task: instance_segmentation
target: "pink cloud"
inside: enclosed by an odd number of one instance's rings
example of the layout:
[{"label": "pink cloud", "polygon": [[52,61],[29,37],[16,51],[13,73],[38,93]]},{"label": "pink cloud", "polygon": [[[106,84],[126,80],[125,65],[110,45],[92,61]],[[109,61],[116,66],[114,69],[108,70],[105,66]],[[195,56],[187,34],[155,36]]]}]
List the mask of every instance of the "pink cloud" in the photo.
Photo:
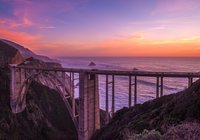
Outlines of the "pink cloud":
[{"label": "pink cloud", "polygon": [[[59,14],[72,10],[78,5],[82,3],[88,2],[90,0],[72,0],[74,1],[68,0],[59,0],[59,2],[56,0],[44,0],[46,1],[36,0],[32,1],[28,0],[5,0],[9,3],[14,7],[13,12],[16,18],[14,19],[9,19],[1,18],[0,16],[0,26],[4,25],[4,27],[11,28],[13,28],[21,26],[21,27],[34,26],[38,28],[53,28],[55,27],[50,24],[57,22],[55,23],[66,24],[70,24],[67,22],[53,17],[55,16],[58,14]],[[56,9],[57,10],[52,10],[52,9]]]},{"label": "pink cloud", "polygon": [[129,24],[145,24],[147,22],[132,22]]},{"label": "pink cloud", "polygon": [[168,19],[158,20],[149,21],[141,22],[132,22],[129,24],[148,24],[161,23],[165,24],[172,23],[179,23],[177,22],[186,23],[191,23],[187,21],[190,21],[191,19],[195,19],[200,17],[200,15],[196,16],[187,17],[177,18]]},{"label": "pink cloud", "polygon": [[50,26],[46,26],[48,27],[42,26],[44,27],[38,27],[41,29],[53,29],[57,27]]},{"label": "pink cloud", "polygon": [[17,2],[30,3],[28,4],[33,3],[27,0],[13,0]]},{"label": "pink cloud", "polygon": [[166,29],[165,27],[161,26],[162,27],[157,27],[153,28],[153,30]]},{"label": "pink cloud", "polygon": [[3,39],[4,38],[12,40],[19,42],[23,42],[26,43],[32,41],[33,41],[39,38],[38,36],[32,36],[27,34],[23,32],[17,32],[4,30],[0,30],[0,35]]},{"label": "pink cloud", "polygon": [[12,28],[22,26],[22,25],[23,24],[18,21],[12,19],[4,18],[0,17],[0,27],[5,28]]},{"label": "pink cloud", "polygon": [[126,38],[129,39],[144,39],[145,38],[144,35],[145,34],[147,33],[140,32],[136,32],[135,35],[133,35]]}]

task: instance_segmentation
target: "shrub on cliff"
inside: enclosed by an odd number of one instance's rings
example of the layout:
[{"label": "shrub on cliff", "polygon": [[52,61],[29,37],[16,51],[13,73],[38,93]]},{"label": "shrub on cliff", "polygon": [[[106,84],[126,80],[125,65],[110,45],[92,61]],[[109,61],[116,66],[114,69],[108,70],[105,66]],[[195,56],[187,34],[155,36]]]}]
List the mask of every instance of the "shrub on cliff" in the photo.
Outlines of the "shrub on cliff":
[{"label": "shrub on cliff", "polygon": [[100,139],[120,139],[120,140],[124,137],[122,132],[126,129],[130,130],[133,133],[137,134],[142,133],[144,129],[149,131],[155,129],[155,132],[158,131],[162,134],[165,133],[163,128],[167,126],[173,125],[175,126],[180,124],[184,122],[194,122],[192,121],[200,122],[200,80],[197,80],[192,86],[185,90],[181,92],[174,94],[164,96],[160,98],[148,101],[142,104],[138,104],[133,107],[128,108],[126,107],[116,112],[114,116],[110,122],[105,126],[95,133],[92,139],[96,140]]},{"label": "shrub on cliff", "polygon": [[142,133],[136,134],[129,132],[129,130],[124,131],[124,139],[131,140],[173,140],[181,140],[185,139],[190,140],[188,139],[195,140],[199,140],[200,138],[200,125],[197,123],[196,122],[190,123],[187,122],[187,123],[180,124],[175,126],[167,126],[168,129],[167,129],[163,135],[158,131],[154,130],[154,129],[150,131],[149,132],[146,128]]}]

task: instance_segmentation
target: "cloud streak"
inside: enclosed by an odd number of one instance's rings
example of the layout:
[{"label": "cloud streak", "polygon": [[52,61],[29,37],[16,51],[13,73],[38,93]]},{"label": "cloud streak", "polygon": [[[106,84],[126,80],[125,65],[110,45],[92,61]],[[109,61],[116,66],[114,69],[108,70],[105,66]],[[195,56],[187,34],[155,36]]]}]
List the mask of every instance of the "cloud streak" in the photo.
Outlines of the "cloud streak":
[{"label": "cloud streak", "polygon": [[200,38],[200,36],[195,36],[193,37],[184,39],[180,39],[185,41],[198,39]]},{"label": "cloud streak", "polygon": [[38,36],[32,36],[23,32],[17,32],[4,30],[0,30],[0,35],[1,37],[13,40],[19,42],[27,43],[28,42],[33,41],[39,38]]},{"label": "cloud streak", "polygon": [[166,29],[166,28],[162,26],[163,27],[156,27],[152,29],[155,30]]},{"label": "cloud streak", "polygon": [[144,37],[140,35],[133,35],[135,36],[130,36],[126,39],[132,39],[130,40],[139,39],[144,39]]},{"label": "cloud streak", "polygon": [[161,0],[163,1],[158,1],[157,8],[150,14],[153,15],[160,13],[166,12],[177,11],[181,10],[188,11],[193,11],[198,8],[200,7],[200,1],[198,0]]}]

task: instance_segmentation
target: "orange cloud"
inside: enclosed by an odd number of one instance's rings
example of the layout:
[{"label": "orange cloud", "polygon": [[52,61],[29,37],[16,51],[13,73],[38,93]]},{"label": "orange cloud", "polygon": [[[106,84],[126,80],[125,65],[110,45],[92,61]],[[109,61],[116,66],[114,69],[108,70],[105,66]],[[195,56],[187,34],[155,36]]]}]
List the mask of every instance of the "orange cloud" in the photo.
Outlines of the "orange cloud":
[{"label": "orange cloud", "polygon": [[168,41],[163,41],[151,42],[147,44],[164,44],[173,43],[177,43],[181,41],[176,41],[166,40]]},{"label": "orange cloud", "polygon": [[195,37],[188,38],[177,40],[170,40],[160,41],[150,42],[146,44],[163,44],[176,43],[189,43],[192,44],[190,43],[196,44],[197,42],[192,41],[194,42],[190,42],[193,40],[200,39],[200,36],[193,36]]},{"label": "orange cloud", "polygon": [[136,32],[135,34],[136,35],[130,36],[126,39],[133,39],[131,40],[136,39],[142,39],[146,38],[142,35],[147,33],[140,32]]},{"label": "orange cloud", "polygon": [[135,36],[131,36],[126,39],[144,39],[144,37],[142,36],[137,35]]},{"label": "orange cloud", "polygon": [[195,36],[193,37],[184,39],[180,39],[186,41],[190,40],[194,40],[200,38],[200,36]]}]

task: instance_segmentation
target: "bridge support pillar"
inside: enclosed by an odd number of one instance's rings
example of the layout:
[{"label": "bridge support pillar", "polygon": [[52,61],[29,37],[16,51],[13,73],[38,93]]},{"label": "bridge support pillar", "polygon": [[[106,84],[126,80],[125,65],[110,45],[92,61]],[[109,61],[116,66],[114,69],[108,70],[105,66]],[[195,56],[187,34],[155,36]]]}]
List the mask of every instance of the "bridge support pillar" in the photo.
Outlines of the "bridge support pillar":
[{"label": "bridge support pillar", "polygon": [[25,79],[25,73],[24,69],[17,68],[11,67],[10,76],[11,76],[10,80],[11,78],[10,91],[10,105],[13,113],[17,113],[21,112],[25,109],[26,105],[26,99],[24,97],[25,87],[21,88],[22,85]]},{"label": "bridge support pillar", "polygon": [[79,126],[78,139],[81,140],[88,140],[94,133],[97,129],[100,129],[100,119],[99,100],[99,96],[98,79],[98,75],[94,75],[90,74],[90,75],[82,71],[79,76],[79,99]]},{"label": "bridge support pillar", "polygon": [[190,87],[193,81],[193,79],[194,78],[190,77],[188,79],[188,89]]}]

